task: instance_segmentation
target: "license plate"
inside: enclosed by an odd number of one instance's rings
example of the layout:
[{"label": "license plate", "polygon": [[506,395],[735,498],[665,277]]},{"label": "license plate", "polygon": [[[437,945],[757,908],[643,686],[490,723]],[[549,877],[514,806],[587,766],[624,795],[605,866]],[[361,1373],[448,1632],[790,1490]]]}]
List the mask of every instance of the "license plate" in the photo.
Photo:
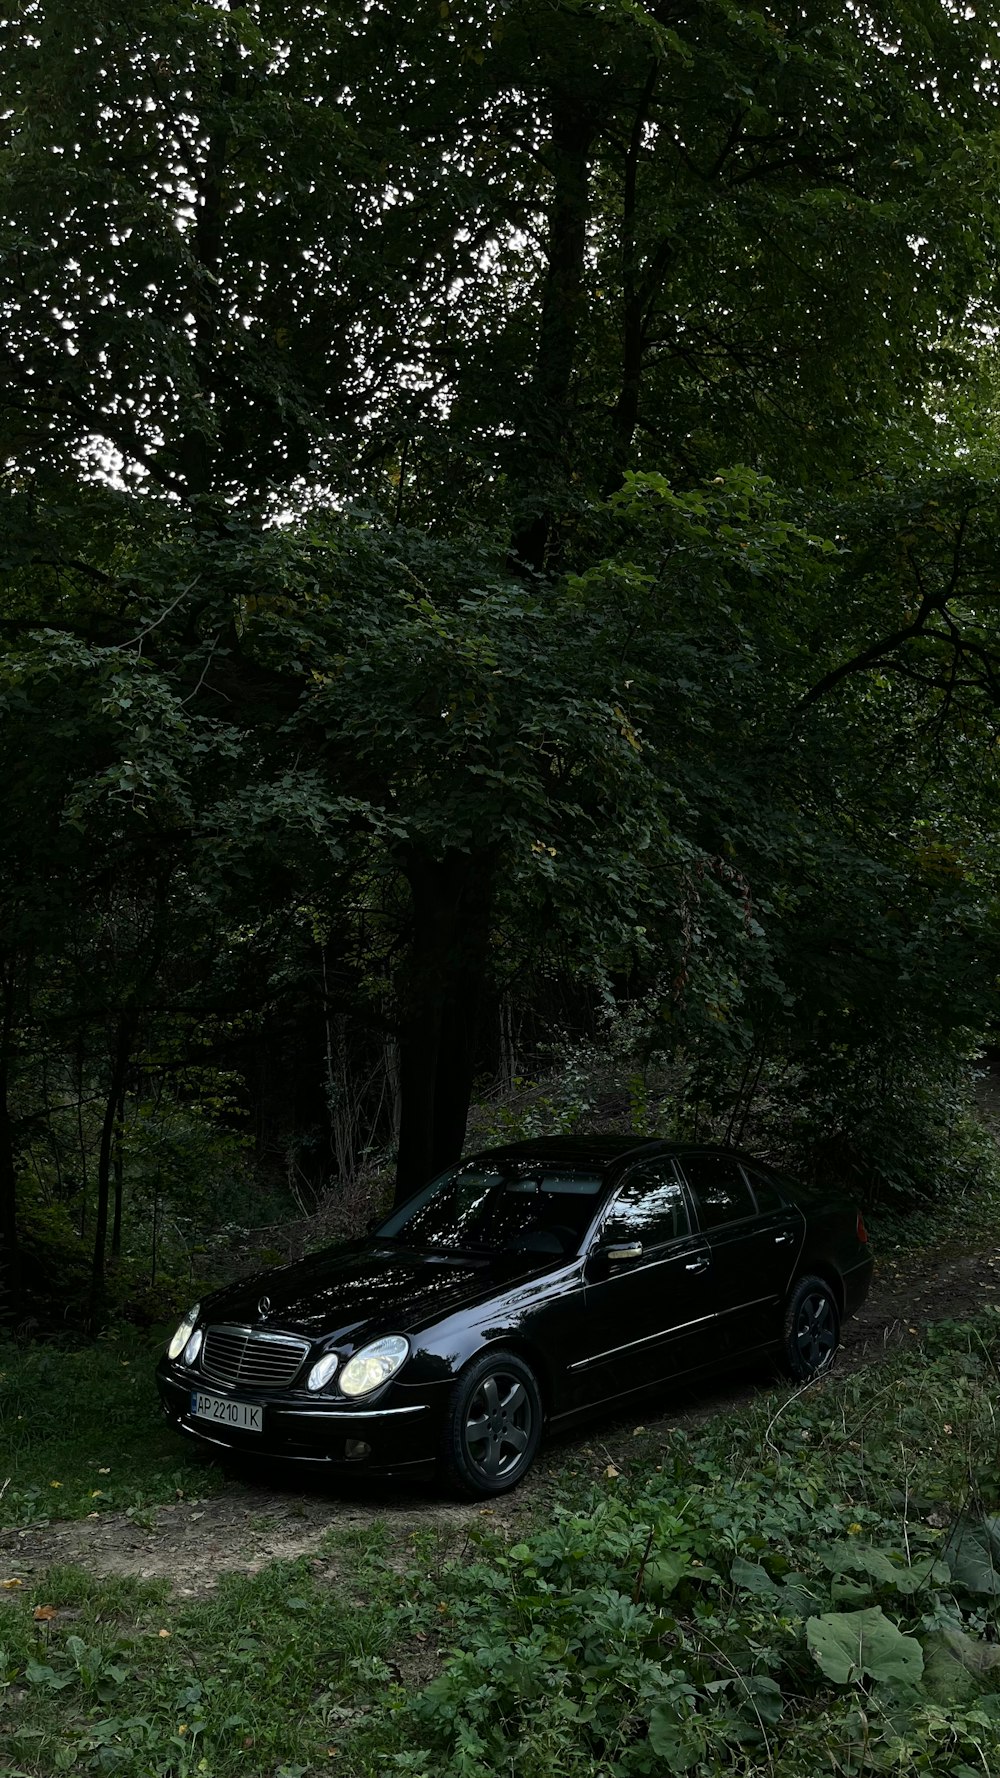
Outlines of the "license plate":
[{"label": "license plate", "polygon": [[257,1432],[263,1432],[262,1407],[194,1390],[191,1397],[191,1416],[207,1419],[220,1425]]}]

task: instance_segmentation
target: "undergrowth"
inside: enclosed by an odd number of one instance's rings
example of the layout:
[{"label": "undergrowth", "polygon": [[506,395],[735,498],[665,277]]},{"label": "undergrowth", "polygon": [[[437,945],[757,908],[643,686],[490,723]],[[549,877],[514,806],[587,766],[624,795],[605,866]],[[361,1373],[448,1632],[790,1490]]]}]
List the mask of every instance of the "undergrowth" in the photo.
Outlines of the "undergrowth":
[{"label": "undergrowth", "polygon": [[512,1543],[495,1514],[477,1513],[460,1559],[443,1559],[429,1533],[393,1549],[377,1526],[329,1539],[319,1555],[222,1581],[212,1601],[168,1604],[162,1586],[90,1579],[65,1568],[0,1593],[0,1682],[7,1690],[5,1762],[12,1773],[44,1778],[61,1771],[116,1772],[124,1778],[322,1778],[335,1772],[355,1778],[659,1778],[665,1774],[742,1778],[863,1778],[883,1771],[899,1778],[992,1778],[1000,1764],[1000,1440],[995,1407],[1000,1359],[1000,1315],[988,1314],[972,1325],[938,1324],[917,1347],[843,1380],[833,1377],[793,1394],[768,1393],[700,1430],[635,1441],[636,1456],[609,1463],[599,1485],[565,1471],[543,1524]]},{"label": "undergrowth", "polygon": [[547,1526],[513,1547],[489,1532],[477,1533],[475,1559],[451,1570],[440,1594],[450,1653],[437,1680],[368,1729],[357,1750],[360,1769],[375,1778],[393,1770],[417,1778],[550,1778],[632,1778],[632,1774],[773,1774],[773,1778],[813,1778],[818,1772],[964,1778],[1000,1770],[1000,1476],[995,1406],[1000,1323],[992,1316],[980,1324],[930,1329],[924,1348],[869,1372],[813,1387],[787,1400],[768,1395],[691,1437],[674,1431],[657,1464],[606,1477],[604,1486],[566,1499]]},{"label": "undergrowth", "polygon": [[182,1441],[161,1415],[153,1374],[165,1334],[143,1333],[127,1327],[113,1330],[85,1348],[0,1341],[0,1527],[39,1524],[53,1518],[78,1518],[112,1509],[136,1512],[188,1495],[213,1493],[226,1484],[224,1474]]}]

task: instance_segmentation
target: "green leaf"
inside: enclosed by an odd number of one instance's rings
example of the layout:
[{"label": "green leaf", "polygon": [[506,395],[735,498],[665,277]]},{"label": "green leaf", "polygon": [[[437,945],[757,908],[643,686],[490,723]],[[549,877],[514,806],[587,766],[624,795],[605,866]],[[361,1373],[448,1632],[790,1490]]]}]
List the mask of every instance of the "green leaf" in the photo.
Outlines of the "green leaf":
[{"label": "green leaf", "polygon": [[969,1591],[987,1594],[1000,1594],[1000,1519],[985,1517],[978,1519],[961,1517],[956,1520],[942,1549],[942,1557],[947,1563],[954,1581]]},{"label": "green leaf", "polygon": [[779,1583],[759,1563],[752,1563],[741,1557],[736,1557],[733,1562],[731,1572],[733,1582],[747,1591],[761,1596],[773,1596],[781,1590]]},{"label": "green leaf", "polygon": [[1000,1667],[1000,1646],[983,1642],[954,1627],[929,1634],[923,1641],[925,1664],[925,1685],[932,1698],[941,1704],[960,1704],[987,1691],[994,1691],[997,1686],[997,1674]]},{"label": "green leaf", "polygon": [[825,1614],[809,1619],[806,1628],[808,1645],[823,1673],[836,1684],[853,1684],[863,1677],[910,1686],[918,1683],[923,1673],[923,1652],[916,1638],[903,1635],[878,1606],[854,1612]]},{"label": "green leaf", "polygon": [[673,1704],[664,1701],[654,1706],[649,1723],[649,1745],[670,1774],[682,1774],[690,1770],[698,1758],[701,1751],[700,1742],[692,1735],[688,1724],[679,1720]]}]

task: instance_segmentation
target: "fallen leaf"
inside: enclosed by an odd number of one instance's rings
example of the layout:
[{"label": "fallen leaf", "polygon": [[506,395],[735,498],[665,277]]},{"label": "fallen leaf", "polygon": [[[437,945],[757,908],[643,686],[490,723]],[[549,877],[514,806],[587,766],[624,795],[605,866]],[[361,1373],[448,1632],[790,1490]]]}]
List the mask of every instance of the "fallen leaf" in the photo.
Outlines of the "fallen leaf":
[{"label": "fallen leaf", "polygon": [[51,1488],[60,1488],[64,1485],[60,1481],[54,1480],[49,1483]]},{"label": "fallen leaf", "polygon": [[172,1633],[166,1628],[161,1628],[158,1632],[158,1636],[161,1638],[167,1639],[171,1637]]},{"label": "fallen leaf", "polygon": [[21,1588],[24,1584],[22,1580],[16,1577],[4,1579],[0,1584],[0,1587],[7,1589]]},{"label": "fallen leaf", "polygon": [[110,1467],[100,1467],[97,1473],[101,1475],[107,1475],[111,1473]]},{"label": "fallen leaf", "polygon": [[645,1433],[647,1429],[642,1424],[633,1429],[633,1436],[639,1436]]},{"label": "fallen leaf", "polygon": [[50,1621],[58,1615],[58,1608],[50,1605],[42,1605],[35,1608],[33,1615],[36,1621]]},{"label": "fallen leaf", "polygon": [[619,1477],[620,1473],[619,1469],[615,1465],[611,1464],[606,1467],[604,1472],[606,1477],[612,1479]]}]

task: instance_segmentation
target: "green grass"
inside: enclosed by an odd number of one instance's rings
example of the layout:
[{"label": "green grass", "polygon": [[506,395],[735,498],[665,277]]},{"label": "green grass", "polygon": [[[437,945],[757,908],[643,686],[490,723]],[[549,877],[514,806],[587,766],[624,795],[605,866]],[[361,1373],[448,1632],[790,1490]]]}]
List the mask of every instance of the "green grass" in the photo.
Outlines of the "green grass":
[{"label": "green grass", "polygon": [[354,1757],[367,1778],[394,1772],[432,1778],[634,1778],[647,1774],[795,1778],[892,1772],[899,1778],[994,1778],[1000,1767],[1000,1446],[997,1413],[1000,1320],[991,1315],[975,1325],[933,1328],[924,1345],[880,1367],[794,1394],[766,1394],[694,1435],[673,1432],[654,1456],[635,1459],[596,1487],[567,1487],[548,1524],[512,1547],[487,1531],[476,1532],[476,1555],[435,1582],[449,1655],[430,1687],[390,1708],[356,1737]]},{"label": "green grass", "polygon": [[[352,1562],[351,1596],[330,1582],[325,1558],[275,1564],[255,1576],[225,1576],[211,1602],[168,1606],[163,1584],[97,1580],[66,1569],[51,1570],[27,1593],[0,1606],[0,1683],[9,1686],[6,1740],[0,1730],[0,1752],[14,1773],[35,1776],[66,1771],[117,1772],[128,1778],[185,1778],[188,1774],[211,1773],[214,1778],[266,1773],[301,1778],[308,1772],[329,1770],[345,1732],[384,1692],[392,1674],[383,1657],[402,1621],[413,1619],[401,1581],[373,1563],[371,1553]],[[57,1613],[40,1621],[34,1615],[39,1605]],[[364,1582],[365,1599],[355,1599],[353,1589]]]},{"label": "green grass", "polygon": [[0,1343],[0,1526],[38,1524],[52,1518],[77,1518],[114,1508],[139,1510],[195,1493],[202,1496],[227,1485],[223,1472],[200,1457],[162,1419],[152,1373],[164,1339],[125,1328],[102,1338],[90,1347],[66,1350],[50,1344],[30,1346]]},{"label": "green grass", "polygon": [[672,1430],[637,1442],[597,1486],[567,1469],[546,1494],[543,1520],[514,1544],[472,1508],[467,1546],[456,1560],[433,1531],[395,1542],[375,1523],[328,1536],[316,1554],[250,1575],[228,1575],[208,1602],[169,1600],[163,1583],[97,1579],[60,1567],[0,1596],[0,1686],[8,1688],[0,1764],[29,1778],[65,1772],[116,1772],[123,1778],[394,1778],[669,1778],[819,1778],[874,1778],[995,1778],[1000,1762],[1000,1478],[1000,1316],[990,1313],[974,1324],[933,1326],[920,1344],[879,1366],[797,1392],[770,1391],[692,1434]]}]

